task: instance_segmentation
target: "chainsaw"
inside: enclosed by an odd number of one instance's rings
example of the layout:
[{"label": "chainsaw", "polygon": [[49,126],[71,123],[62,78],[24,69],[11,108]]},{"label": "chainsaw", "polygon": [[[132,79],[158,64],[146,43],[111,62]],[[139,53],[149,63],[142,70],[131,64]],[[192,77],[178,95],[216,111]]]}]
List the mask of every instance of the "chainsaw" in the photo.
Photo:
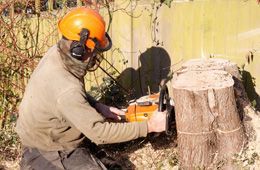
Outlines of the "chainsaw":
[{"label": "chainsaw", "polygon": [[127,108],[124,119],[128,122],[140,122],[145,120],[149,120],[153,113],[157,110],[161,112],[165,111],[166,109],[166,132],[167,136],[172,134],[172,130],[171,126],[175,120],[175,116],[174,107],[171,103],[171,99],[169,96],[168,88],[165,84],[161,89],[159,93],[155,94],[144,96],[138,99],[133,103],[130,104]]}]

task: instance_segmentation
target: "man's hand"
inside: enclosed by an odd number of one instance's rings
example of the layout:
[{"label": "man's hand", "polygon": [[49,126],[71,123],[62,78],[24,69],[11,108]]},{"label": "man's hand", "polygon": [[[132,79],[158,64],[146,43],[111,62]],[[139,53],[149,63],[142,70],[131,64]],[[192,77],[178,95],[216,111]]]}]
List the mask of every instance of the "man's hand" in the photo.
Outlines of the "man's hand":
[{"label": "man's hand", "polygon": [[163,112],[155,111],[152,116],[148,121],[148,130],[149,134],[151,132],[160,132],[165,131],[166,127],[166,111]]},{"label": "man's hand", "polygon": [[125,112],[117,108],[105,105],[101,103],[97,103],[96,106],[96,110],[104,116],[105,118],[117,120],[121,120],[121,117],[118,115],[125,115]]}]

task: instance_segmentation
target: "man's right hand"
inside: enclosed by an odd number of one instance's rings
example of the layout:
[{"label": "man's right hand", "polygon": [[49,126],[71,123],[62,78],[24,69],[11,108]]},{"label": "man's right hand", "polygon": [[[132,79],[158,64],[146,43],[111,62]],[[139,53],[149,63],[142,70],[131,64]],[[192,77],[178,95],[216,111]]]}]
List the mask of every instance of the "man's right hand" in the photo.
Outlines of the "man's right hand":
[{"label": "man's right hand", "polygon": [[166,130],[166,112],[168,111],[161,112],[157,111],[156,110],[148,121],[148,130],[149,134],[151,132],[162,132]]}]

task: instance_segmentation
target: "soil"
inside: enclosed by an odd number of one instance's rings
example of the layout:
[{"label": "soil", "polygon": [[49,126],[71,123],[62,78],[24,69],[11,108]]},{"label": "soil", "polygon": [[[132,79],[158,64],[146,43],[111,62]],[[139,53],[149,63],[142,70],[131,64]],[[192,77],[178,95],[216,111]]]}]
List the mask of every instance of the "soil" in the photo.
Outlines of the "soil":
[{"label": "soil", "polygon": [[111,157],[117,158],[117,162],[127,169],[167,169],[178,168],[177,149],[177,140],[176,132],[169,136],[164,133],[157,133],[149,134],[148,138],[138,139],[130,142],[119,144],[111,145],[105,148],[104,148]]}]

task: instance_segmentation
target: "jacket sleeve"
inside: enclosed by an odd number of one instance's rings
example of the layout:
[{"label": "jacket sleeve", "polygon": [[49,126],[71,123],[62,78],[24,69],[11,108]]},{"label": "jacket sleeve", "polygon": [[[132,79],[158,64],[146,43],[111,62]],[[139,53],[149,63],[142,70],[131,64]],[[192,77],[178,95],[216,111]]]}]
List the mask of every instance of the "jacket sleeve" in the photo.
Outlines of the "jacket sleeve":
[{"label": "jacket sleeve", "polygon": [[92,106],[94,108],[97,106],[95,105],[99,102],[96,100],[94,100],[96,99],[87,93],[85,93],[87,102],[91,105],[89,106]]},{"label": "jacket sleeve", "polygon": [[141,122],[126,123],[122,123],[106,122],[105,120],[95,109],[91,107],[86,98],[85,92],[78,89],[72,89],[60,95],[57,101],[57,108],[59,112],[63,115],[66,120],[72,124],[88,138],[93,142],[97,144],[101,144],[116,143],[127,141],[140,137],[144,137],[148,134],[147,125],[147,121]]}]

